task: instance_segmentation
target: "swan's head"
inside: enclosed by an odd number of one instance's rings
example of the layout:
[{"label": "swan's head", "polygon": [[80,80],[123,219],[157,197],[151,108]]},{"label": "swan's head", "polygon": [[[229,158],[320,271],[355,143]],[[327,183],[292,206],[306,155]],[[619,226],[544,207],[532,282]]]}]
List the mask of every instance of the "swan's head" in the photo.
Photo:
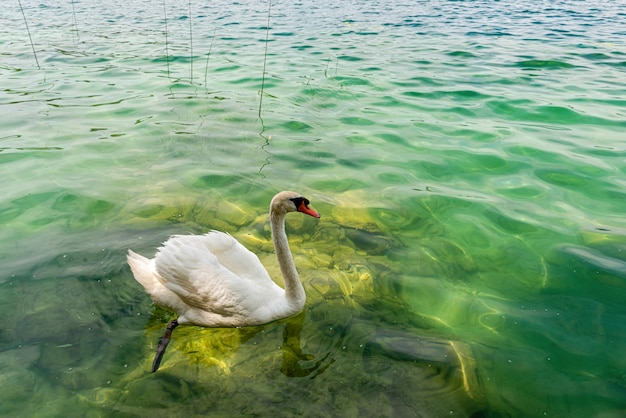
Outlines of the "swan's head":
[{"label": "swan's head", "polygon": [[271,212],[275,214],[284,214],[297,211],[312,216],[316,218],[320,218],[320,214],[311,208],[309,200],[298,193],[290,191],[284,191],[275,195],[271,202]]}]

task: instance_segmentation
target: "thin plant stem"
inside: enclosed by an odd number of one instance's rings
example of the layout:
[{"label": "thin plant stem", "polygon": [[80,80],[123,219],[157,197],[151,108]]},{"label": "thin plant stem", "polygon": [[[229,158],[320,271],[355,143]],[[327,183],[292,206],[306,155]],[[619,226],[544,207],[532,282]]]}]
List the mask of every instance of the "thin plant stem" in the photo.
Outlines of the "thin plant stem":
[{"label": "thin plant stem", "polygon": [[166,56],[167,76],[169,80],[170,78],[170,74],[169,57],[168,40],[168,36],[167,17],[166,4],[165,0],[163,0],[164,19],[165,31],[165,48]]},{"label": "thin plant stem", "polygon": [[74,0],[71,1],[72,6],[73,18],[74,27],[72,31],[73,35],[73,39],[75,37],[74,43],[75,41],[75,44],[77,40],[80,40],[80,38],[78,30],[76,13],[75,2]]},{"label": "thin plant stem", "polygon": [[263,98],[264,94],[264,89],[266,70],[267,58],[269,37],[271,10],[272,2],[269,0],[268,14],[266,31],[265,48],[263,66],[260,95],[259,108],[258,115],[260,119],[262,119],[261,115]]},{"label": "thin plant stem", "polygon": [[191,4],[191,0],[188,1],[189,17],[189,25],[190,47],[190,83],[193,83],[193,36],[192,27]]},{"label": "thin plant stem", "polygon": [[205,89],[208,89],[208,84],[207,80],[208,76],[208,71],[209,59],[211,54],[212,48],[214,42],[217,29],[215,29],[214,32],[209,48],[207,55],[205,69]]},{"label": "thin plant stem", "polygon": [[27,31],[31,46],[35,59],[38,69],[42,68],[40,67],[38,59],[30,31],[23,7],[22,8],[21,0],[18,0],[18,3],[23,16],[23,17]]}]

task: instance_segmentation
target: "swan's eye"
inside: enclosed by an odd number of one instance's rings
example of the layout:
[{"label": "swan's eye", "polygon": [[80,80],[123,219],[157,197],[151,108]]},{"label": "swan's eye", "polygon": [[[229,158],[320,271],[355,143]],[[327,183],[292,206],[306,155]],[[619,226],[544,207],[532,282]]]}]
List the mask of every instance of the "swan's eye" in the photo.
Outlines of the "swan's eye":
[{"label": "swan's eye", "polygon": [[296,197],[289,199],[293,202],[297,209],[304,203],[305,206],[308,206],[310,202],[305,198],[303,197]]},{"label": "swan's eye", "polygon": [[295,204],[296,208],[296,210],[300,210],[301,207],[304,206],[304,208],[309,209],[310,202],[307,198],[300,196],[299,197],[291,198],[290,200]]}]

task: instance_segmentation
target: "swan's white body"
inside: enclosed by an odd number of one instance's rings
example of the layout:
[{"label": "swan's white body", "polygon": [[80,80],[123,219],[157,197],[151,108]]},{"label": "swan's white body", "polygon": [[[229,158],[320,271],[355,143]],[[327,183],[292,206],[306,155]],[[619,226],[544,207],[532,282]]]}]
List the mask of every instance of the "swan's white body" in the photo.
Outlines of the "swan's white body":
[{"label": "swan's white body", "polygon": [[229,235],[221,232],[213,231],[205,235],[172,236],[158,251],[154,259],[148,259],[129,250],[127,259],[135,278],[157,304],[175,311],[179,315],[177,324],[190,324],[208,327],[236,327],[262,324],[293,315],[301,311],[304,307],[306,296],[294,265],[284,228],[284,219],[287,212],[300,211],[319,218],[318,213],[308,207],[309,201],[295,192],[281,192],[273,198],[270,207],[270,220],[274,245],[285,285],[284,289],[274,283],[256,255],[251,252]]},{"label": "swan's white body", "polygon": [[[145,289],[156,304],[171,309],[179,314],[178,320],[179,324],[192,324],[208,327],[231,327],[262,324],[297,313],[303,308],[305,299],[303,290],[296,293],[303,295],[290,302],[285,298],[285,290],[274,283],[256,255],[251,252],[229,235],[218,231],[213,231],[205,235],[173,236],[159,250],[154,259],[150,260],[129,250],[128,260],[135,278]],[[302,286],[299,280],[296,285]]]}]

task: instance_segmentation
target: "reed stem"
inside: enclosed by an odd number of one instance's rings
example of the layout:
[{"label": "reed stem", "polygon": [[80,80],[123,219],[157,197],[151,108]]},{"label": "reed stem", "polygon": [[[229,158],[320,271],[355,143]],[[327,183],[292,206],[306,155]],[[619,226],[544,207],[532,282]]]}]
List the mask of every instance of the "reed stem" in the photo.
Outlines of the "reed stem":
[{"label": "reed stem", "polygon": [[165,0],[163,0],[164,19],[165,31],[165,48],[166,56],[167,76],[169,80],[170,78],[170,74],[169,57],[168,40],[168,36],[167,17],[166,4]]},{"label": "reed stem", "polygon": [[264,88],[266,71],[267,57],[269,37],[271,10],[272,2],[269,0],[268,14],[267,21],[266,33],[265,46],[263,66],[260,95],[259,107],[258,116],[262,119],[261,115],[263,98],[264,94]]},{"label": "reed stem", "polygon": [[192,23],[192,19],[191,0],[188,1],[189,17],[189,25],[190,47],[190,82],[192,85],[193,81],[193,40]]},{"label": "reed stem", "polygon": [[21,3],[21,0],[18,0],[18,3],[23,16],[23,17],[27,31],[31,46],[35,59],[37,66],[38,69],[41,69],[36,52],[32,38],[30,30],[28,24],[23,7]]}]

